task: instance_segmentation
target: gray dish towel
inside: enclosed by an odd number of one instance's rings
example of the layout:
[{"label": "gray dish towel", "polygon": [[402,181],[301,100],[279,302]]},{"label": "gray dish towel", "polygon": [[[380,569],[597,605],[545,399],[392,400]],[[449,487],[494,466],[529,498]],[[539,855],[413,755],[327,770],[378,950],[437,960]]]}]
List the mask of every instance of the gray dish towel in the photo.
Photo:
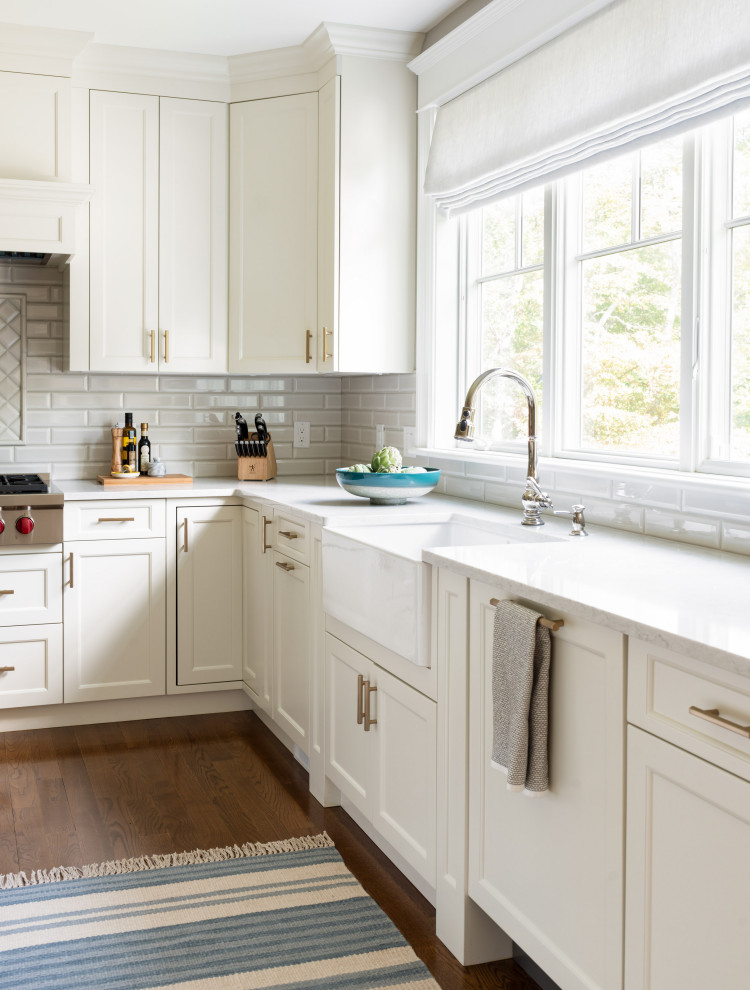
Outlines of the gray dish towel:
[{"label": "gray dish towel", "polygon": [[532,797],[548,792],[548,698],[551,640],[549,629],[538,624],[540,614],[514,602],[503,600],[496,607],[494,623],[492,684],[493,704],[493,728],[492,765],[506,773],[508,790],[524,791]]}]

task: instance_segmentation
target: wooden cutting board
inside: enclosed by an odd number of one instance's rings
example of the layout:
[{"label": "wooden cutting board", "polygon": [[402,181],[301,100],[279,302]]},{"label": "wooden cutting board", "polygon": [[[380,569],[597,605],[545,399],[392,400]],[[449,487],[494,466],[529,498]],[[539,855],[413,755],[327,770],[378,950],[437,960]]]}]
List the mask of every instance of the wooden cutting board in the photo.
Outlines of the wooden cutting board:
[{"label": "wooden cutting board", "polygon": [[146,476],[134,475],[133,478],[117,478],[109,476],[97,476],[97,481],[104,486],[137,487],[142,486],[185,485],[193,485],[193,477],[180,474],[168,474],[161,476]]}]

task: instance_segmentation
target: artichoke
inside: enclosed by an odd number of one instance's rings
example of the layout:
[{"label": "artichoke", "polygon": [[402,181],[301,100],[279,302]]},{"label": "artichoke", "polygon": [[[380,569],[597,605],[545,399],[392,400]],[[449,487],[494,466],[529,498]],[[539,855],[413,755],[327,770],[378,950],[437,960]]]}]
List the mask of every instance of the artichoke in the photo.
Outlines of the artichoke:
[{"label": "artichoke", "polygon": [[407,466],[401,468],[401,473],[424,473],[427,469],[423,467],[419,466]]},{"label": "artichoke", "polygon": [[373,472],[382,473],[400,473],[402,462],[402,456],[399,450],[392,446],[385,446],[376,452],[373,456],[371,466]]},{"label": "artichoke", "polygon": [[366,473],[371,473],[371,467],[366,464],[358,463],[351,466],[346,469],[351,472]]}]

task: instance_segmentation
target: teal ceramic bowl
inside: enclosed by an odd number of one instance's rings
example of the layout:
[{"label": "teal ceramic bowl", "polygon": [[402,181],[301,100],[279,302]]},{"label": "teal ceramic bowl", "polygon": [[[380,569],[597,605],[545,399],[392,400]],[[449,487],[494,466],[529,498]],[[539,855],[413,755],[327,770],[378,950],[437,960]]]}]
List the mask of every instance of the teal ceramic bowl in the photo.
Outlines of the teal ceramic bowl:
[{"label": "teal ceramic bowl", "polygon": [[383,505],[391,505],[404,504],[407,499],[423,495],[433,490],[438,483],[441,473],[440,469],[429,469],[423,472],[411,473],[378,473],[356,472],[343,468],[335,470],[338,484],[348,493],[370,499],[372,504]]}]

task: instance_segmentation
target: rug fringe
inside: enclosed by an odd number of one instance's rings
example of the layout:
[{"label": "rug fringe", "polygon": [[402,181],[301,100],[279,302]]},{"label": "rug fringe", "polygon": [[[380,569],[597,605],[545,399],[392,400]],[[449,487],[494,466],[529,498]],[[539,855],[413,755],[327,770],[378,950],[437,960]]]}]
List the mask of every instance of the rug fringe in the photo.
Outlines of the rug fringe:
[{"label": "rug fringe", "polygon": [[54,883],[71,880],[131,873],[148,870],[162,869],[167,867],[216,862],[233,859],[253,857],[322,848],[333,847],[333,842],[327,832],[311,836],[303,836],[264,843],[250,843],[221,847],[130,858],[77,867],[55,867],[48,870],[34,870],[29,877],[25,872],[4,875],[0,873],[0,890],[8,890],[27,886]]}]

